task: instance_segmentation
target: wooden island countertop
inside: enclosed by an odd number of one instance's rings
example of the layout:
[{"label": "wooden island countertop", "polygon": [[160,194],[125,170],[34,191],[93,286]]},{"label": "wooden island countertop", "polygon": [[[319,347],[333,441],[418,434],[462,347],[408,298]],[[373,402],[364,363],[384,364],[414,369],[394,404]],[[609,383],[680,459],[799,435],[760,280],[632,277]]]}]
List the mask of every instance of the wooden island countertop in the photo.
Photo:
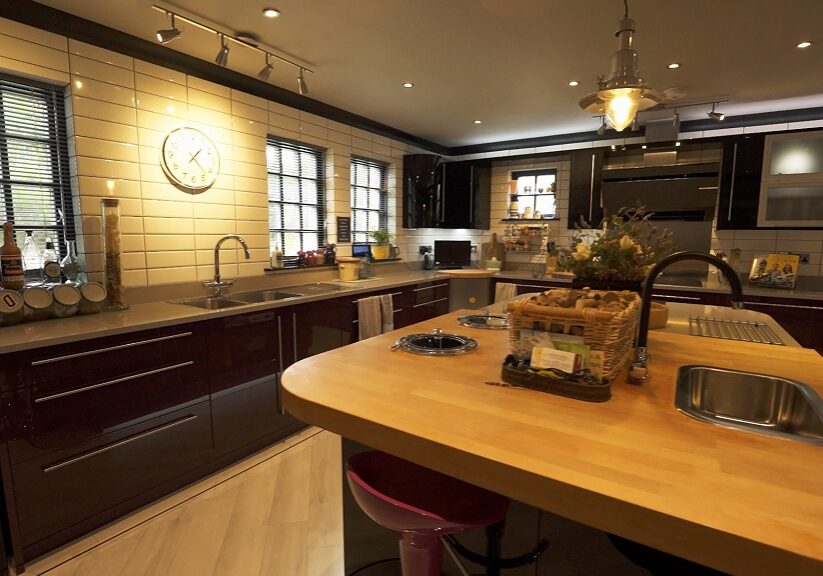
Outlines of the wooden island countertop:
[{"label": "wooden island countertop", "polygon": [[[737,575],[823,575],[823,447],[707,424],[680,413],[674,408],[675,372],[682,365],[699,364],[782,376],[810,384],[823,396],[823,358],[812,350],[719,340],[652,331],[649,336],[649,381],[641,386],[629,385],[621,375],[612,385],[612,399],[599,405],[529,390],[507,388],[486,384],[500,381],[500,366],[508,350],[507,331],[470,329],[456,323],[461,311],[299,361],[283,373],[284,408],[304,421],[548,511]],[[427,357],[388,349],[399,336],[436,329],[475,337],[480,346],[475,352],[451,357]]]}]

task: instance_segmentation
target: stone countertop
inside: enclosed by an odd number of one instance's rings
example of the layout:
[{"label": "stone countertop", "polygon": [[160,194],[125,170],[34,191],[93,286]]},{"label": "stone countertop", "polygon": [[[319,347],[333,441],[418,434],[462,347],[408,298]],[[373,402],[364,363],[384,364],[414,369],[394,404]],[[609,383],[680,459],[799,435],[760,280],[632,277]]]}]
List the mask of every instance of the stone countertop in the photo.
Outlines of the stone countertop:
[{"label": "stone countertop", "polygon": [[[163,301],[150,302],[131,305],[129,309],[122,311],[105,311],[98,314],[24,323],[14,326],[0,327],[0,354],[153,328],[163,327],[268,309],[285,307],[320,300],[402,286],[436,279],[445,281],[449,278],[432,271],[403,271],[387,273],[368,280],[350,282],[328,279],[320,282],[338,284],[344,288],[334,292],[245,305],[210,311],[187,305]],[[258,285],[253,289],[280,289],[287,290],[289,286],[274,278],[266,278],[265,284]],[[307,283],[293,283],[298,278],[290,276],[290,286],[302,286]],[[231,293],[242,290],[229,290],[225,297],[231,298]],[[204,291],[200,296],[208,295]]]}]

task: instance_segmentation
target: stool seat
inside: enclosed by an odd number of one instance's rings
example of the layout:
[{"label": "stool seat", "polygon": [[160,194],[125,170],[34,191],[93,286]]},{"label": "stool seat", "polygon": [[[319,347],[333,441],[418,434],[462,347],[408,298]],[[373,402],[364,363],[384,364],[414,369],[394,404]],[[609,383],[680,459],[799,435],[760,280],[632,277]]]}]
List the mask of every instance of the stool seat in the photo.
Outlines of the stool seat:
[{"label": "stool seat", "polygon": [[475,528],[486,527],[502,522],[505,518],[509,503],[508,498],[383,452],[371,451],[352,455],[347,462],[347,481],[357,503],[371,519],[390,530],[401,534],[400,549],[404,576],[426,576],[438,574],[442,555],[441,536]]}]

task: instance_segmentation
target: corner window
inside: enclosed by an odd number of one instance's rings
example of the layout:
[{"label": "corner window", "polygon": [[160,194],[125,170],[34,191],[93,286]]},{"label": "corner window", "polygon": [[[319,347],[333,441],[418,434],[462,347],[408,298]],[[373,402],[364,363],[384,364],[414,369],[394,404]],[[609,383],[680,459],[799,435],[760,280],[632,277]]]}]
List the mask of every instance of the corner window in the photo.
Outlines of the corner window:
[{"label": "corner window", "polygon": [[517,182],[518,209],[522,213],[528,210],[533,214],[540,213],[542,218],[554,218],[556,214],[556,187],[557,169],[539,169],[513,172],[511,178]]},{"label": "corner window", "polygon": [[74,240],[75,234],[68,160],[66,122],[62,89],[0,75],[0,201],[0,223],[7,221],[14,222],[16,243],[22,248],[33,244],[37,254],[41,254],[48,240],[52,242],[62,258],[66,253],[66,241]]},{"label": "corner window", "polygon": [[270,250],[279,244],[285,256],[295,256],[300,251],[316,250],[325,243],[324,152],[320,149],[287,141],[275,139],[270,137],[267,144],[267,158]]},{"label": "corner window", "polygon": [[375,230],[388,230],[388,190],[387,165],[363,158],[352,157],[350,170],[351,180],[352,242],[357,243],[363,243],[371,241],[369,233]]}]

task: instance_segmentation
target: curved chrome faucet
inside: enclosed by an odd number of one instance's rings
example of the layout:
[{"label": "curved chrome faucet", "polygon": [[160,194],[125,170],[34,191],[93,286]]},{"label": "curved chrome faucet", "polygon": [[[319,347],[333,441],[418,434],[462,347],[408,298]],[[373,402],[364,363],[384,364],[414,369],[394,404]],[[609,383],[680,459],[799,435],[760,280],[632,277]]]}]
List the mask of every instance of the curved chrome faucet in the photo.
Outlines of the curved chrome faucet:
[{"label": "curved chrome faucet", "polygon": [[743,309],[743,298],[741,284],[737,272],[726,262],[716,257],[701,253],[684,251],[675,253],[661,259],[656,264],[649,272],[643,285],[641,312],[634,360],[629,370],[628,382],[642,384],[647,378],[648,349],[647,344],[653,286],[656,279],[665,268],[674,263],[685,260],[697,260],[707,262],[720,270],[728,281],[732,292],[732,308]]},{"label": "curved chrome faucet", "polygon": [[239,242],[243,247],[246,260],[250,259],[250,254],[248,246],[246,242],[241,236],[234,234],[230,234],[224,236],[217,241],[214,250],[214,265],[215,271],[214,280],[203,283],[208,288],[215,289],[214,296],[218,297],[222,295],[222,289],[229,286],[233,285],[234,281],[229,279],[225,281],[221,280],[219,256],[220,249],[223,242],[229,239],[233,239]]}]

